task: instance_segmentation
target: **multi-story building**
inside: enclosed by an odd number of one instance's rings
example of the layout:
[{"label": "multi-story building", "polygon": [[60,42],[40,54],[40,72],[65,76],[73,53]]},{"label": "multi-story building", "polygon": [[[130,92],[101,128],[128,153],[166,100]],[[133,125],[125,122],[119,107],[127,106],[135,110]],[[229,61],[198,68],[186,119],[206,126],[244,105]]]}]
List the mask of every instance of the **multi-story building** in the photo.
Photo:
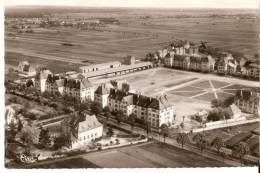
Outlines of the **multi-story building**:
[{"label": "multi-story building", "polygon": [[101,84],[96,90],[94,94],[94,100],[99,103],[100,103],[100,104],[102,107],[103,108],[107,106],[108,104],[109,89],[104,85],[106,84]]},{"label": "multi-story building", "polygon": [[138,117],[137,118],[142,120],[145,122],[150,123],[152,128],[158,128],[163,124],[171,125],[172,124],[174,111],[173,107],[168,101],[165,95],[157,98],[148,97],[143,95],[133,93],[125,92],[115,89],[111,89],[108,98],[108,107],[109,107],[111,111],[122,111],[124,115],[129,116],[130,114],[134,114]]},{"label": "multi-story building", "polygon": [[248,76],[254,78],[259,79],[260,77],[260,64],[254,63],[250,63],[248,67],[248,73],[247,71]]},{"label": "multi-story building", "polygon": [[232,67],[228,64],[233,64],[229,62],[234,61],[234,59],[231,54],[225,54],[225,56],[220,57],[216,64],[217,69],[217,73],[220,74],[227,74],[228,72],[232,72],[233,67]]},{"label": "multi-story building", "polygon": [[64,83],[65,79],[60,77],[60,76],[53,75],[49,74],[46,81],[46,91],[50,93],[60,93],[62,95],[64,92]]},{"label": "multi-story building", "polygon": [[64,94],[70,97],[74,98],[78,101],[82,102],[89,101],[93,101],[94,99],[94,86],[89,81],[87,78],[77,79],[66,79],[65,77],[64,82]]},{"label": "multi-story building", "polygon": [[32,66],[28,61],[22,61],[20,62],[19,62],[17,70],[22,73],[29,76],[32,76],[36,75],[36,69],[33,67]]},{"label": "multi-story building", "polygon": [[207,56],[205,56],[201,58],[201,71],[204,72],[213,72],[214,70],[215,63],[215,59],[213,58],[209,55]]},{"label": "multi-story building", "polygon": [[227,74],[234,75],[237,71],[238,63],[234,60],[229,60],[227,64]]},{"label": "multi-story building", "polygon": [[34,84],[36,88],[37,89],[41,91],[42,92],[46,91],[46,81],[48,77],[48,75],[52,75],[52,72],[50,70],[46,69],[44,69],[40,70],[40,71],[36,73],[35,80],[35,84]]},{"label": "multi-story building", "polygon": [[258,89],[244,89],[238,90],[235,96],[235,103],[243,112],[252,113],[250,114],[260,115],[260,88],[256,88]]},{"label": "multi-story building", "polygon": [[61,124],[62,131],[63,135],[67,136],[68,138],[69,148],[76,148],[81,147],[88,144],[92,142],[96,139],[101,138],[103,134],[103,125],[97,120],[96,116],[92,115],[93,116],[87,115],[73,115],[73,116],[66,118]]}]

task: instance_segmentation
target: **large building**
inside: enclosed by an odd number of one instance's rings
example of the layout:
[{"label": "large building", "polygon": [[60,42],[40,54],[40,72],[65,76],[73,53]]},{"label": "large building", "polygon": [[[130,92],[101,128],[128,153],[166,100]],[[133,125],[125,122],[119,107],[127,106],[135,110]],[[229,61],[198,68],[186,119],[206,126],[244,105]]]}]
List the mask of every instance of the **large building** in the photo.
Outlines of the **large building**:
[{"label": "large building", "polygon": [[35,85],[36,89],[38,89],[41,93],[42,91],[42,93],[46,91],[47,86],[46,85],[46,81],[49,75],[52,75],[52,72],[49,70],[47,69],[44,69],[40,70],[40,71],[36,73],[35,80]]},{"label": "large building", "polygon": [[98,87],[95,92],[94,97],[95,102],[101,103],[100,104],[102,107],[103,108],[107,106],[108,106],[108,102],[109,90],[105,85],[106,84],[102,84],[99,86]]},{"label": "large building", "polygon": [[153,64],[150,62],[138,62],[140,63],[136,63],[129,65],[123,65],[116,67],[110,68],[106,68],[101,70],[95,71],[91,71],[84,73],[82,73],[83,76],[87,78],[104,77],[109,77],[113,76],[122,75],[135,72],[144,70],[149,69],[153,67]]},{"label": "large building", "polygon": [[250,63],[249,65],[247,74],[249,77],[259,79],[260,77],[260,64],[256,63]]},{"label": "large building", "polygon": [[32,66],[28,61],[22,61],[20,62],[19,62],[17,70],[22,73],[29,76],[33,76],[36,75],[36,69],[33,67]]},{"label": "large building", "polygon": [[174,112],[173,106],[168,101],[166,96],[162,96],[157,98],[148,97],[143,95],[122,90],[115,88],[108,88],[103,84],[96,89],[95,95],[95,101],[99,102],[103,107],[108,106],[111,111],[122,111],[125,116],[129,116],[134,113],[137,117],[137,118],[151,124],[151,127],[158,129],[162,124],[166,124],[170,126],[172,124]]},{"label": "large building", "polygon": [[244,112],[253,114],[258,115],[260,115],[260,89],[258,88],[256,89],[244,89],[238,90],[235,96],[235,104]]},{"label": "large building", "polygon": [[170,126],[172,124],[174,112],[173,106],[169,103],[165,95],[157,98],[148,97],[143,95],[130,93],[121,91],[119,90],[111,89],[110,92],[108,99],[108,107],[109,107],[111,111],[121,111],[125,114],[123,115],[129,116],[130,114],[134,114],[138,117],[137,118],[149,123],[150,123],[151,127],[155,128],[159,128],[162,124],[166,124]]},{"label": "large building", "polygon": [[62,95],[64,94],[64,85],[65,79],[60,77],[61,76],[57,76],[49,74],[46,81],[46,91],[50,93],[54,93],[52,94],[58,93]]},{"label": "large building", "polygon": [[182,55],[172,55],[172,56],[169,54],[165,57],[164,62],[165,66],[168,67],[179,69],[190,70],[195,71],[206,72],[210,72],[214,71],[215,61],[211,56],[199,55],[194,56]]},{"label": "large building", "polygon": [[94,140],[102,137],[103,133],[103,125],[97,120],[96,116],[92,115],[93,116],[87,115],[77,115],[77,114],[67,118],[61,123],[62,134],[68,137],[69,148],[76,148],[85,146],[89,144],[94,141]]},{"label": "large building", "polygon": [[77,79],[69,79],[65,78],[64,81],[64,94],[70,97],[74,98],[78,101],[83,102],[90,101],[94,101],[94,93],[95,89],[92,83],[91,84],[87,78]]},{"label": "large building", "polygon": [[87,66],[84,66],[79,68],[81,73],[85,73],[97,71],[108,69],[120,67],[121,66],[121,62],[117,61],[113,61],[113,62],[104,63],[100,64],[96,64]]}]

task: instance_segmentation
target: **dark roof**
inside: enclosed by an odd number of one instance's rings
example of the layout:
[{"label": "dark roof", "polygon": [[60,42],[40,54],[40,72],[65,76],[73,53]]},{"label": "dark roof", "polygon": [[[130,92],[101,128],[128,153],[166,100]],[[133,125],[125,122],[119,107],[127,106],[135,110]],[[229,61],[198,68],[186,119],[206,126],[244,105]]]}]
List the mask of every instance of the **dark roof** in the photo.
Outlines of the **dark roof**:
[{"label": "dark roof", "polygon": [[144,107],[148,108],[147,107],[152,103],[152,101],[154,98],[149,97],[138,94],[134,94],[133,97],[133,104],[137,106]]},{"label": "dark roof", "polygon": [[109,91],[103,83],[102,85],[101,85],[96,89],[95,94],[104,95],[109,94]]},{"label": "dark roof", "polygon": [[109,98],[120,101],[125,100],[129,103],[127,104],[131,104],[142,107],[147,108],[157,109],[158,110],[167,108],[171,106],[167,99],[167,96],[165,95],[158,98],[155,98],[142,95],[138,94],[131,93],[127,93],[120,90],[111,89],[110,92]]},{"label": "dark roof", "polygon": [[122,101],[123,98],[129,94],[124,92],[123,91],[114,89],[110,89],[110,93],[109,98],[120,101]]}]

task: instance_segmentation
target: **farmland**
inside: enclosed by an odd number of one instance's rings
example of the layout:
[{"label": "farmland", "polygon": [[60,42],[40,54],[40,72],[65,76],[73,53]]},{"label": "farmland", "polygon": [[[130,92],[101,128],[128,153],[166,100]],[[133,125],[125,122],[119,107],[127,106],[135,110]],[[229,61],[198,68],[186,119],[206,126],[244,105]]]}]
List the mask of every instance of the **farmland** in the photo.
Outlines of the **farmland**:
[{"label": "farmland", "polygon": [[[6,63],[10,62],[10,53],[16,53],[16,63],[27,56],[37,59],[46,59],[49,61],[60,61],[77,64],[84,64],[104,62],[115,60],[120,60],[127,55],[132,55],[142,59],[146,53],[157,50],[161,48],[173,39],[189,40],[197,43],[201,40],[207,40],[210,45],[221,48],[240,51],[250,57],[259,51],[259,42],[258,37],[259,25],[259,21],[254,19],[218,18],[210,18],[209,16],[218,12],[217,10],[166,10],[152,9],[148,10],[140,9],[79,9],[75,9],[65,15],[61,8],[58,13],[51,11],[52,15],[61,20],[67,17],[74,19],[88,19],[92,17],[100,17],[102,16],[113,17],[120,21],[120,25],[109,24],[97,29],[80,30],[82,29],[59,26],[60,27],[40,28],[34,29],[34,33],[19,33],[8,25],[6,25],[5,36],[5,41]],[[243,11],[230,10],[225,12],[225,10],[220,13],[231,15],[243,13]],[[186,13],[191,17],[179,17]],[[7,9],[6,13],[11,14],[12,10]],[[65,68],[71,65],[62,64]],[[252,10],[252,15],[257,14]],[[143,16],[150,16],[144,19]]]},{"label": "farmland", "polygon": [[113,168],[162,168],[169,167],[173,168],[180,167],[201,167],[205,166],[210,167],[229,166],[221,162],[205,158],[199,155],[185,151],[187,150],[178,149],[172,146],[166,145],[162,145],[158,143],[150,143],[140,146],[136,146],[126,147],[114,150],[107,151],[96,153],[88,154],[79,158],[74,158],[66,161],[66,165],[60,162],[54,162],[50,164],[46,165],[40,165],[36,168],[48,167],[55,168],[60,167],[61,164],[67,168],[75,167],[80,168],[94,168],[98,167]]}]

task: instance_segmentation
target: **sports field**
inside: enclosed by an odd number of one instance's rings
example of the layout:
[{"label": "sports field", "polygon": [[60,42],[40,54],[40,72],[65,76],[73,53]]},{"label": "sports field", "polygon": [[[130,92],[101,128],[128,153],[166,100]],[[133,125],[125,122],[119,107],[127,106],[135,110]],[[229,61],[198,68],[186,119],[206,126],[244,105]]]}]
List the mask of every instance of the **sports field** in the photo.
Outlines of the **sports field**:
[{"label": "sports field", "polygon": [[140,146],[125,147],[119,149],[102,152],[88,154],[79,158],[72,159],[60,162],[54,162],[50,164],[37,166],[37,168],[74,168],[98,168],[96,167],[105,168],[164,168],[197,167],[212,167],[229,166],[218,161],[202,157],[202,156],[168,145],[164,144],[164,145],[157,143],[151,143]]}]

